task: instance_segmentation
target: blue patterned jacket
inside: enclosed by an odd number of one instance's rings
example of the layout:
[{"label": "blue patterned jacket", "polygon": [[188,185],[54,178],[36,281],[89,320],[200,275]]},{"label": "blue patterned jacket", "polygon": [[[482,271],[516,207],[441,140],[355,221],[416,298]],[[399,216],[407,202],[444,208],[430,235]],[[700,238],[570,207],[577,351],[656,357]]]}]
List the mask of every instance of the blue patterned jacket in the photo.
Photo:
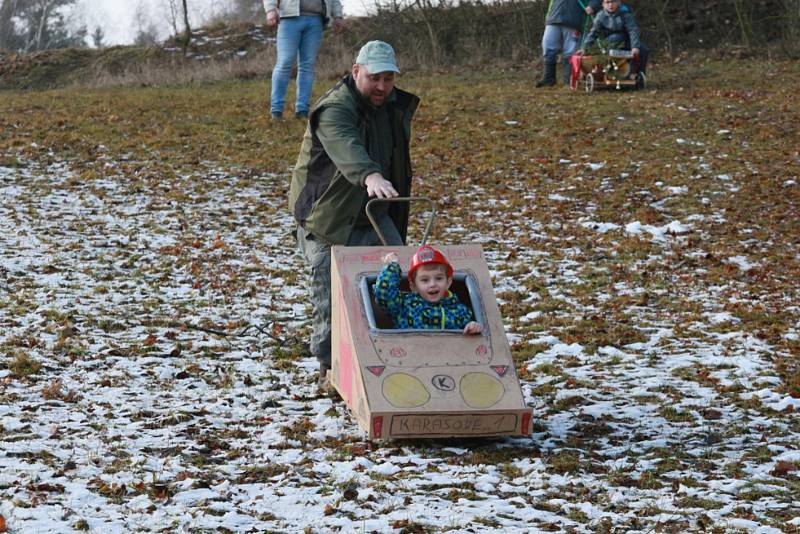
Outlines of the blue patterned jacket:
[{"label": "blue patterned jacket", "polygon": [[437,303],[430,303],[414,292],[400,292],[401,268],[397,262],[390,262],[380,273],[373,287],[374,294],[378,305],[391,315],[396,328],[401,329],[462,329],[470,322],[474,320],[471,310],[465,305],[451,292]]}]

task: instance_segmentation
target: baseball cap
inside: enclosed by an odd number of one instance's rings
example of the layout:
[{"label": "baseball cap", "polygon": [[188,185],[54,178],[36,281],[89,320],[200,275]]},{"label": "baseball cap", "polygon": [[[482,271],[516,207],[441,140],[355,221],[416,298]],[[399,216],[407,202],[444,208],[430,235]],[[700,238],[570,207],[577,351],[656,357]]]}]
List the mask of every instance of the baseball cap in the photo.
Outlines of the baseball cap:
[{"label": "baseball cap", "polygon": [[356,59],[355,63],[366,67],[369,73],[373,74],[391,71],[396,73],[400,73],[396,60],[395,53],[391,45],[382,41],[375,40],[366,43],[360,50]]}]

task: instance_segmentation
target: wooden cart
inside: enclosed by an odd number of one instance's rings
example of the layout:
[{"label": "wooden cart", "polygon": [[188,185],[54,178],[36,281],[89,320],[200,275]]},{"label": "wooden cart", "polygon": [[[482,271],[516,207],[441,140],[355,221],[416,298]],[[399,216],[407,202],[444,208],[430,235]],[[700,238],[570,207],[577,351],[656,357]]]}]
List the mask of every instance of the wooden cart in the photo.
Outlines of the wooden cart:
[{"label": "wooden cart", "polygon": [[639,58],[628,50],[612,50],[604,50],[601,54],[584,55],[579,52],[570,57],[570,62],[572,69],[570,84],[571,89],[576,90],[581,87],[587,92],[591,92],[599,88],[614,88],[618,90],[625,88],[641,89],[645,88],[646,78],[644,73],[639,71]]}]

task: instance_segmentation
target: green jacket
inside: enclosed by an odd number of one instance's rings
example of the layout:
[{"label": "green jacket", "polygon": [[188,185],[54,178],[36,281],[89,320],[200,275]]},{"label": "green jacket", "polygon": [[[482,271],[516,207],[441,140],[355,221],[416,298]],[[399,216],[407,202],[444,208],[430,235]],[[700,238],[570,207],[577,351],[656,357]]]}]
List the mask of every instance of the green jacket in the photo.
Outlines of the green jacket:
[{"label": "green jacket", "polygon": [[[374,172],[380,172],[390,181],[401,196],[410,196],[412,174],[409,150],[412,118],[420,101],[417,96],[395,88],[385,105],[391,129],[378,128],[376,122],[377,110],[358,95],[352,75],[348,75],[317,102],[311,111],[290,187],[289,206],[297,222],[317,238],[331,244],[345,245],[357,220],[363,220],[363,207],[367,198],[365,177]],[[405,242],[408,223],[408,205],[404,203],[391,203],[388,212]],[[389,146],[390,155],[380,148]]]}]

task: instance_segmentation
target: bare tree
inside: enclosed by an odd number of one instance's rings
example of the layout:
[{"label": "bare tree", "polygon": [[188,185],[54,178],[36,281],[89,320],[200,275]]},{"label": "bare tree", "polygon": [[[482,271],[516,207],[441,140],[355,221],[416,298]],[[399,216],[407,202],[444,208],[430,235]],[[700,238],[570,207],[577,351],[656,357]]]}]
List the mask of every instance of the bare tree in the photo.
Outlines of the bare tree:
[{"label": "bare tree", "polygon": [[134,45],[148,47],[156,45],[158,42],[158,31],[155,25],[151,24],[146,27],[139,29],[134,38]]},{"label": "bare tree", "polygon": [[0,48],[12,48],[15,33],[12,18],[16,12],[17,4],[17,0],[3,0],[0,6]]},{"label": "bare tree", "polygon": [[136,33],[134,39],[134,44],[141,46],[150,46],[158,43],[158,30],[152,19],[147,7],[140,1],[137,5],[134,15],[134,22],[136,26]]},{"label": "bare tree", "polygon": [[100,26],[96,26],[94,30],[91,35],[92,41],[94,47],[99,49],[105,46],[103,42],[105,35],[103,30]]},{"label": "bare tree", "polygon": [[184,58],[188,53],[188,48],[191,41],[191,31],[188,14],[187,0],[182,0],[182,5],[184,21],[185,31],[183,46],[183,52]]},{"label": "bare tree", "polygon": [[38,24],[35,31],[33,42],[33,46],[26,47],[26,50],[34,49],[39,50],[43,49],[42,42],[43,36],[47,27],[47,23],[51,10],[56,6],[56,0],[40,0],[38,3],[39,13]]},{"label": "bare tree", "polygon": [[70,6],[75,3],[75,0],[17,0],[13,16],[20,21],[20,27],[18,33],[15,28],[11,36],[15,43],[14,47],[24,52],[72,46],[80,47],[86,45],[85,40],[87,32],[86,27],[71,28],[62,8]]},{"label": "bare tree", "polygon": [[166,5],[168,22],[172,30],[172,35],[177,37],[179,31],[178,26],[179,8],[178,10],[177,0],[166,0]]}]

